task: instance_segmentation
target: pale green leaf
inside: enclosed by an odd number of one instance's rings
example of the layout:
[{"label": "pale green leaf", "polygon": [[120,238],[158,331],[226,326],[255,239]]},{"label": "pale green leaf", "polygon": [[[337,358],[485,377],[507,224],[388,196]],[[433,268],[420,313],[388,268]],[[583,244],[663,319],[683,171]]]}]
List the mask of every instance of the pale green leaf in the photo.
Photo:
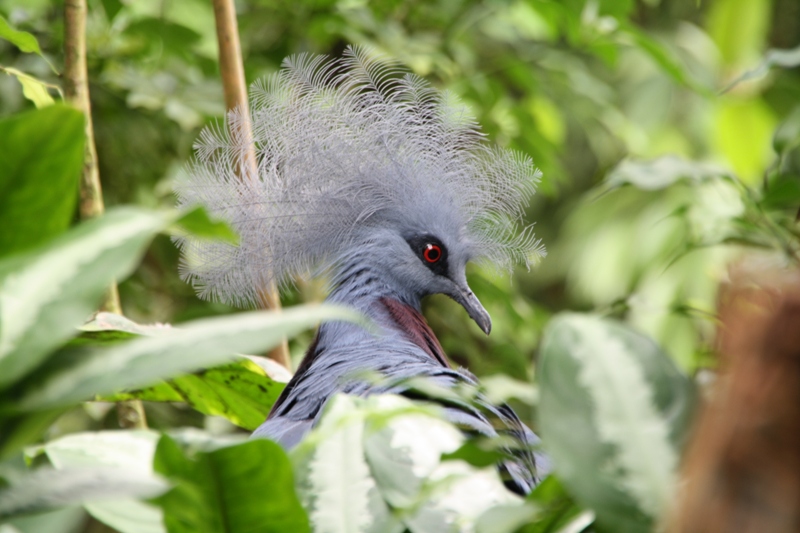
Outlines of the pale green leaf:
[{"label": "pale green leaf", "polygon": [[674,495],[678,452],[691,413],[692,389],[689,380],[679,372],[669,358],[649,339],[613,321],[587,315],[565,314],[553,319],[546,329],[539,366],[541,391],[540,412],[542,439],[556,466],[556,472],[581,503],[595,511],[599,522],[618,531],[650,531],[654,522],[668,509]]},{"label": "pale green leaf", "polygon": [[[153,475],[152,462],[159,436],[157,432],[137,430],[138,431],[107,431],[71,434],[41,446],[41,450],[47,455],[54,467],[61,471],[76,468],[104,466],[133,468],[140,472]],[[162,512],[159,508],[135,499],[121,499],[110,501],[90,501],[84,503],[85,509],[98,520],[122,533],[164,533]]]},{"label": "pale green leaf", "polygon": [[144,337],[103,349],[94,349],[76,357],[72,365],[55,370],[52,374],[39,377],[24,388],[24,392],[14,404],[16,410],[38,410],[77,402],[99,395],[149,386],[161,380],[231,361],[237,353],[264,351],[278,344],[285,337],[290,337],[324,320],[357,320],[356,315],[341,308],[328,306],[308,305],[284,310],[280,312],[260,311],[192,321],[157,337]]},{"label": "pale green leaf", "polygon": [[84,467],[72,469],[54,470],[45,468],[11,479],[9,485],[0,491],[0,518],[40,511],[90,500],[110,500],[133,497],[138,498],[154,497],[162,493],[168,487],[165,483],[152,475],[130,467]]},{"label": "pale green leaf", "polygon": [[49,93],[47,84],[23,72],[13,68],[7,67],[2,68],[9,74],[15,77],[21,85],[23,90],[23,95],[29,100],[38,108],[46,107],[55,103]]},{"label": "pale green leaf", "polygon": [[690,182],[696,182],[719,178],[725,176],[724,170],[714,165],[702,162],[690,161],[674,156],[666,156],[647,161],[624,160],[611,170],[607,176],[605,182],[609,187],[614,188],[629,184],[643,190],[660,190],[668,187],[682,180]]},{"label": "pale green leaf", "polygon": [[0,364],[0,388],[7,386],[28,373],[46,358],[51,351],[76,334],[77,328],[94,309],[106,289],[114,279],[124,279],[135,267],[152,237],[169,223],[170,218],[167,214],[136,208],[110,210],[105,216],[81,224],[47,245],[23,255],[0,261]]}]

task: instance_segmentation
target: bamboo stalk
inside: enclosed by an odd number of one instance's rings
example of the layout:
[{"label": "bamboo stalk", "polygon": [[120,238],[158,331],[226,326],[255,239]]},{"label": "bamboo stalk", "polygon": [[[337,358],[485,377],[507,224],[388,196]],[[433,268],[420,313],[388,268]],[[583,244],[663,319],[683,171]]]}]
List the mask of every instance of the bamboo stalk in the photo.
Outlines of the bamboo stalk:
[{"label": "bamboo stalk", "polygon": [[[84,220],[101,215],[104,211],[104,205],[98,167],[89,94],[88,75],[86,59],[86,23],[87,7],[86,0],[65,0],[64,7],[64,47],[65,61],[63,77],[64,81],[64,92],[66,101],[85,115],[85,152],[79,194],[79,217]],[[121,428],[147,428],[145,415],[141,401],[134,400],[117,403],[118,418]],[[117,286],[114,282],[108,289],[99,310],[122,314]]]},{"label": "bamboo stalk", "polygon": [[[220,70],[224,93],[226,108],[229,112],[235,110],[241,115],[238,124],[240,131],[231,133],[246,139],[252,139],[252,125],[249,113],[248,99],[235,8],[233,0],[213,0],[213,5],[218,41]],[[242,155],[240,179],[257,176],[257,160],[254,146],[251,141]],[[280,301],[276,287],[272,285],[259,288],[260,303],[265,309],[280,310]],[[269,357],[286,367],[290,368],[287,343],[285,338],[281,344],[269,353]]]}]

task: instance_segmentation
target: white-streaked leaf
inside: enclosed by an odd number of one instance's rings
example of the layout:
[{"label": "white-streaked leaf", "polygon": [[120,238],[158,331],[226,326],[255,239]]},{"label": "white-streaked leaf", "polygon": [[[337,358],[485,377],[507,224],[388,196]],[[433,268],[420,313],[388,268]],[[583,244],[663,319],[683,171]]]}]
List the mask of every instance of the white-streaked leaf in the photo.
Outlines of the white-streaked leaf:
[{"label": "white-streaked leaf", "polygon": [[521,500],[505,488],[495,467],[477,469],[462,461],[453,460],[441,461],[442,454],[454,451],[464,442],[464,434],[444,419],[438,408],[393,395],[376,395],[363,398],[336,395],[324,413],[319,427],[292,453],[298,466],[299,479],[314,525],[324,531],[400,532],[406,529],[414,533],[453,533],[471,530],[481,514],[495,504],[520,505]]},{"label": "white-streaked leaf", "polygon": [[34,512],[91,500],[115,500],[132,497],[141,498],[149,498],[157,496],[167,489],[167,484],[155,476],[134,468],[126,467],[105,467],[57,470],[44,468],[12,480],[9,486],[0,491],[0,517],[5,517]]},{"label": "white-streaked leaf", "polygon": [[0,533],[74,533],[86,523],[86,513],[79,504],[50,511],[16,517],[0,525]]},{"label": "white-streaked leaf", "polygon": [[766,75],[772,67],[776,66],[789,69],[800,65],[800,46],[792,49],[771,49],[767,51],[761,63],[751,70],[746,71],[741,75],[730,82],[722,92],[727,92],[735,86],[745,81],[760,78]]},{"label": "white-streaked leaf", "polygon": [[151,238],[168,224],[171,217],[164,213],[137,208],[125,208],[110,211],[104,216],[81,224],[49,244],[21,256],[15,256],[0,262],[0,389],[14,382],[37,366],[51,351],[76,334],[76,329],[94,309],[103,293],[113,280],[125,278],[134,269]]},{"label": "white-streaked leaf", "polygon": [[672,155],[646,161],[639,161],[626,159],[610,171],[605,181],[606,185],[613,188],[628,184],[643,190],[660,190],[670,186],[681,180],[696,182],[722,177],[728,174],[722,169],[712,164],[686,160]]},{"label": "white-streaked leaf", "polygon": [[[56,469],[63,470],[74,468],[103,466],[132,468],[144,474],[153,474],[152,461],[160,434],[156,432],[143,430],[121,431],[103,431],[72,434],[47,443],[39,447],[48,457]],[[162,512],[158,507],[133,499],[127,499],[85,502],[84,506],[87,511],[98,520],[122,533],[164,533]]]},{"label": "white-streaked leaf", "polygon": [[376,531],[373,526],[388,514],[388,509],[378,493],[376,484],[370,473],[364,454],[363,441],[364,427],[363,416],[352,416],[356,409],[354,399],[341,395],[333,399],[326,412],[326,420],[320,429],[325,436],[318,444],[307,464],[308,480],[311,492],[307,495],[310,504],[309,515],[314,531],[318,533],[352,533],[366,531]]},{"label": "white-streaked leaf", "polygon": [[556,466],[556,472],[582,504],[596,511],[599,523],[607,524],[619,531],[647,531],[669,506],[675,486],[678,457],[677,445],[682,439],[691,412],[692,388],[687,378],[680,373],[669,358],[649,339],[614,321],[588,315],[564,314],[553,319],[546,329],[539,366],[541,391],[540,412],[542,439]]},{"label": "white-streaked leaf", "polygon": [[29,385],[14,406],[20,410],[37,410],[74,403],[99,395],[130,389],[138,389],[175,376],[230,361],[240,352],[256,352],[266,350],[278,344],[285,337],[290,337],[324,320],[357,320],[357,315],[342,308],[329,306],[307,305],[279,311],[259,311],[199,320],[184,324],[160,336],[139,338],[123,344],[103,349],[90,350],[70,366],[56,371],[51,375]]}]

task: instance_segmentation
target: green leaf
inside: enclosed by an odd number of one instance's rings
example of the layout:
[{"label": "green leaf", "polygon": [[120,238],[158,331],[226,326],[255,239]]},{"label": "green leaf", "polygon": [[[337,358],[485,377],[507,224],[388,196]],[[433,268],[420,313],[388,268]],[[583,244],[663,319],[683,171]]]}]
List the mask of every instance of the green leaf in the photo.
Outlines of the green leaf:
[{"label": "green leaf", "polygon": [[[744,183],[757,184],[761,179],[764,170],[773,158],[770,146],[777,123],[773,110],[762,100],[757,98],[745,99],[731,97],[729,98],[720,98],[713,128],[714,140],[717,149],[725,157],[736,174]],[[744,130],[748,135],[740,135]]]},{"label": "green leaf", "polygon": [[66,411],[62,408],[9,417],[0,417],[0,460],[6,459],[25,446],[38,441],[61,415]]},{"label": "green leaf", "polygon": [[569,495],[555,476],[551,475],[546,478],[527,496],[525,506],[498,506],[490,509],[480,516],[476,524],[476,533],[562,533],[566,531],[582,531],[593,522],[593,514],[584,512]]},{"label": "green leaf", "polygon": [[12,43],[21,51],[27,53],[35,53],[41,56],[42,53],[36,38],[30,33],[13,29],[4,18],[0,15],[0,37]]},{"label": "green leaf", "polygon": [[34,247],[64,232],[72,219],[78,195],[78,188],[84,153],[84,118],[80,112],[65,106],[53,106],[43,109],[19,114],[0,121],[0,192],[0,257]]},{"label": "green leaf", "polygon": [[[116,467],[126,467],[153,476],[152,464],[156,446],[160,436],[157,432],[137,430],[135,431],[103,431],[72,434],[49,442],[41,446],[36,452],[44,452],[57,470],[68,470],[77,468]],[[98,520],[122,533],[164,533],[163,518],[161,509],[132,498],[109,501],[95,500],[84,502],[84,506],[88,512]]]},{"label": "green leaf", "polygon": [[777,154],[783,154],[800,145],[800,106],[796,106],[782,122],[776,130],[773,137],[773,148]]},{"label": "green leaf", "polygon": [[599,524],[613,531],[626,532],[651,531],[654,523],[669,506],[674,495],[679,448],[684,438],[692,410],[693,390],[691,383],[650,339],[614,321],[587,315],[563,314],[553,319],[545,330],[539,367],[541,394],[540,406],[541,432],[545,447],[555,463],[556,473],[582,505],[595,510]]},{"label": "green leaf", "polygon": [[711,96],[713,93],[709,88],[701,86],[698,82],[688,75],[686,69],[675,55],[667,48],[663,44],[635,26],[626,22],[622,28],[622,34],[631,40],[633,44],[646,54],[667,74],[675,81],[702,94]]},{"label": "green leaf", "polygon": [[28,373],[45,360],[50,352],[77,333],[76,329],[94,309],[112,280],[125,278],[135,268],[152,237],[170,222],[170,217],[162,213],[142,209],[126,208],[110,211],[104,216],[81,224],[45,246],[20,256],[16,256],[0,261],[0,376],[0,389],[8,386]]},{"label": "green leaf", "polygon": [[198,207],[188,212],[179,218],[176,222],[177,233],[183,235],[188,232],[196,237],[212,239],[219,239],[238,246],[239,239],[238,236],[228,224],[223,221],[211,219],[206,210],[202,207]]},{"label": "green leaf", "polygon": [[107,401],[120,401],[134,399],[161,402],[185,402],[196,410],[205,414],[224,417],[233,423],[248,430],[254,430],[265,421],[273,405],[284,388],[286,384],[271,379],[263,369],[248,359],[243,359],[234,363],[179,377],[165,383],[143,390],[117,394],[103,399]]},{"label": "green leaf", "polygon": [[149,386],[159,381],[229,361],[239,352],[259,352],[275,346],[285,337],[290,337],[322,320],[356,320],[358,316],[339,307],[308,305],[284,310],[280,312],[260,311],[199,320],[181,325],[160,336],[140,338],[103,349],[86,349],[70,364],[54,369],[50,374],[40,375],[19,386],[22,390],[19,397],[9,408],[20,410],[37,410],[79,402],[95,396]]},{"label": "green leaf", "polygon": [[462,460],[473,466],[480,467],[495,465],[500,461],[506,458],[506,454],[498,449],[493,449],[488,446],[483,446],[474,439],[466,442],[456,450],[450,453],[443,454],[441,460]]},{"label": "green leaf", "polygon": [[761,203],[766,209],[784,209],[791,208],[796,210],[800,204],[800,176],[779,175],[776,179],[770,181],[767,189],[764,194]]},{"label": "green leaf", "polygon": [[169,437],[165,436],[159,441],[154,462],[155,469],[175,484],[173,489],[153,502],[163,509],[165,528],[171,533],[185,533],[294,532],[301,533],[310,531],[308,519],[295,493],[291,463],[283,450],[278,444],[262,439],[258,439],[208,452],[188,454]]},{"label": "green leaf", "polygon": [[725,66],[737,66],[751,61],[761,53],[769,31],[771,15],[771,3],[760,0],[720,0],[709,4],[706,16],[706,26],[708,34],[715,42]]}]

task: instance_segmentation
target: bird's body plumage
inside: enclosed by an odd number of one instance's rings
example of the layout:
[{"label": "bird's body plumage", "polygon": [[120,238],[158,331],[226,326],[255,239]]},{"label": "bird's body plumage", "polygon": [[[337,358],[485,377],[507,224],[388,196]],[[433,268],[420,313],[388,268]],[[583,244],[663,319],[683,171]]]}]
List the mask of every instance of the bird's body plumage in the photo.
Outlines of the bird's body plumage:
[{"label": "bird's body plumage", "polygon": [[[178,241],[184,252],[184,273],[201,295],[233,303],[253,303],[260,287],[273,282],[283,283],[301,272],[327,272],[331,278],[329,302],[353,307],[373,321],[375,328],[337,321],[322,324],[310,349],[266,421],[255,433],[293,447],[314,426],[327,401],[337,392],[362,395],[390,392],[411,395],[407,380],[424,377],[444,387],[477,385],[477,380],[465,370],[451,368],[440,344],[420,313],[421,298],[441,292],[457,301],[488,335],[492,321],[466,282],[466,262],[480,258],[502,265],[533,260],[544,252],[528,226],[518,233],[516,225],[539,176],[529,159],[489,147],[464,108],[411,75],[400,77],[396,69],[357,50],[349,50],[340,62],[310,55],[287,59],[281,72],[264,85],[255,86],[253,97],[254,139],[243,138],[219,129],[203,132],[190,179],[178,189],[182,206],[201,204],[232,224],[241,237],[239,245],[185,238]],[[531,450],[537,439],[508,406],[492,406],[478,396],[475,404],[444,405],[447,418],[471,432],[487,435],[507,433],[523,445],[500,467],[510,474],[509,486],[520,492],[528,492],[548,466]],[[249,145],[255,145],[259,164],[256,176],[238,162]],[[241,115],[234,113],[228,119],[234,132]],[[365,372],[383,377],[379,382],[364,377]]]},{"label": "bird's body plumage", "polygon": [[[391,284],[383,280],[380,272],[365,266],[363,260],[342,271],[341,280],[330,296],[329,301],[354,307],[370,319],[379,331],[370,331],[356,324],[337,322],[323,324],[295,374],[274,406],[267,421],[255,431],[254,435],[268,437],[291,449],[313,427],[327,400],[338,392],[359,395],[407,392],[406,382],[415,378],[424,378],[444,388],[462,384],[477,386],[477,379],[464,369],[452,369],[438,340],[419,310],[419,300],[411,302],[401,301],[399,295],[393,293]],[[445,414],[451,421],[482,435],[493,436],[498,433],[486,414],[498,420],[524,445],[517,456],[521,464],[508,463],[505,467],[510,476],[509,485],[519,492],[528,492],[549,468],[547,460],[532,450],[539,441],[508,406],[493,406],[479,399],[476,406],[465,405],[445,407]],[[359,374],[370,372],[383,377],[377,384],[368,379],[359,379]]]}]

